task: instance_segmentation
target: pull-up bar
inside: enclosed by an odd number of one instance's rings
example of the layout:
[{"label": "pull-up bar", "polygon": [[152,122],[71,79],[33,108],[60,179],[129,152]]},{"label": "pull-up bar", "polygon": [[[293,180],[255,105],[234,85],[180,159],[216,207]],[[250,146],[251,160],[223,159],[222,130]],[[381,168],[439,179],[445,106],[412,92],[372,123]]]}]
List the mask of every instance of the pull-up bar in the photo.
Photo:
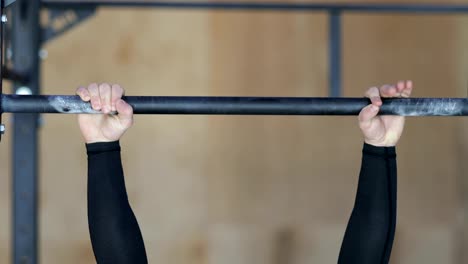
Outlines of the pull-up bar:
[{"label": "pull-up bar", "polygon": [[[135,114],[218,115],[357,115],[370,101],[366,98],[323,98],[301,97],[185,97],[163,96],[127,96],[122,98],[133,107]],[[64,114],[96,113],[87,102],[83,102],[78,96],[56,95],[9,95],[3,94],[1,98],[1,113],[60,113]],[[468,98],[394,98],[390,99],[383,99],[380,115],[422,116],[468,116]]]}]

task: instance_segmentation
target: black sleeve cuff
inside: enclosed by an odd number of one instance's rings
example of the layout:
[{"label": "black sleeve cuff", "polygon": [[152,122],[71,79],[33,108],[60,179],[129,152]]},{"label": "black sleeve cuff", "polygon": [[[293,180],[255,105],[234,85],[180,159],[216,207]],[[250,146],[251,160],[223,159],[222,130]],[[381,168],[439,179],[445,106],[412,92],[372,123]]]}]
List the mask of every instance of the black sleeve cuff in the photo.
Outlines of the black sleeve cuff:
[{"label": "black sleeve cuff", "polygon": [[111,142],[99,142],[87,144],[86,145],[87,155],[96,154],[107,152],[120,151],[120,146],[119,141],[115,141]]},{"label": "black sleeve cuff", "polygon": [[384,158],[395,158],[396,156],[396,149],[393,145],[393,147],[379,147],[364,143],[363,150],[363,154],[364,154],[381,157]]}]

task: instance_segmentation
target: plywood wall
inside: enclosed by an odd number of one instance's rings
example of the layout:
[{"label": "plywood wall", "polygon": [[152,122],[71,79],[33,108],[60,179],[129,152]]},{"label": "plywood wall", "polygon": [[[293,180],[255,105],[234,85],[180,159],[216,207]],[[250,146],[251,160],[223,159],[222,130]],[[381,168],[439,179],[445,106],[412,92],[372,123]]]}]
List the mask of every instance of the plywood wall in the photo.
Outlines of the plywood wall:
[{"label": "plywood wall", "polygon": [[[362,140],[355,117],[136,116],[135,126],[122,139],[124,165],[129,196],[142,229],[151,263],[184,264],[277,264],[334,263],[352,206],[356,188]],[[328,96],[327,17],[324,13],[299,14],[272,12],[261,13],[116,9],[101,9],[94,18],[45,46],[50,56],[43,62],[43,92],[49,94],[72,94],[77,86],[95,82],[121,83],[131,95]],[[404,135],[398,147],[399,178],[398,227],[392,263],[462,263],[464,229],[466,233],[466,192],[467,124],[463,118],[409,118]],[[461,97],[466,95],[466,26],[468,17],[347,14],[343,18],[343,91],[345,96],[361,96],[367,87],[411,78],[415,83],[415,97]],[[93,263],[86,218],[86,159],[84,146],[74,116],[44,115],[40,139],[40,251],[42,263]],[[0,149],[0,263],[8,263],[10,255],[10,159],[9,152],[11,136],[7,134]],[[7,115],[6,125],[12,124]]]}]

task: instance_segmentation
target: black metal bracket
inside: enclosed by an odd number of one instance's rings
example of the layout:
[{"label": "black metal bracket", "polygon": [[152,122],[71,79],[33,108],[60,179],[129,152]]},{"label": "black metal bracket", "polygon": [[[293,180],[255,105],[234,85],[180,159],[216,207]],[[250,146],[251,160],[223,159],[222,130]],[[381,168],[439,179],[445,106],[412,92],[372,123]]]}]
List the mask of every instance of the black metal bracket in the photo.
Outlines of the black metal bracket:
[{"label": "black metal bracket", "polygon": [[51,8],[48,9],[48,20],[46,25],[43,25],[42,43],[47,42],[57,37],[80,24],[94,15],[96,11],[96,7],[91,6],[84,9],[68,10],[59,9]]},{"label": "black metal bracket", "polygon": [[17,1],[15,0],[5,0],[4,3],[5,8],[6,7],[14,3],[15,2]]},{"label": "black metal bracket", "polygon": [[5,66],[4,66],[2,70],[2,75],[3,79],[5,79],[22,84],[29,82],[30,78],[30,76],[28,73],[18,72],[10,69]]}]

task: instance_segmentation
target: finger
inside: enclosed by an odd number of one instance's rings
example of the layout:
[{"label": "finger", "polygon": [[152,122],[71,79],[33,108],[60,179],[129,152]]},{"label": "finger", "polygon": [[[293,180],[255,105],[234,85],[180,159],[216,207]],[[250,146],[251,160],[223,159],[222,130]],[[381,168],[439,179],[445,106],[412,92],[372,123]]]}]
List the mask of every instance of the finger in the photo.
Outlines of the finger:
[{"label": "finger", "polygon": [[91,104],[93,109],[98,111],[101,110],[101,102],[100,98],[98,85],[95,83],[88,85],[88,89],[90,97]]},{"label": "finger", "polygon": [[111,106],[111,111],[116,111],[116,104],[119,99],[121,99],[124,93],[124,92],[123,88],[119,85],[118,84],[114,84],[113,86],[112,84],[112,89]]},{"label": "finger", "polygon": [[118,114],[118,117],[122,126],[126,127],[124,128],[129,128],[133,123],[133,108],[127,103],[124,100],[120,99],[116,101],[116,110]]},{"label": "finger", "polygon": [[396,86],[396,91],[397,89],[396,94],[397,96],[401,96],[402,93],[406,86],[406,82],[404,81],[399,81]]},{"label": "finger", "polygon": [[397,90],[394,85],[384,85],[380,87],[379,91],[381,96],[384,97],[392,97],[396,96],[397,92]]},{"label": "finger", "polygon": [[411,80],[407,80],[405,84],[405,87],[401,93],[401,96],[406,98],[410,97],[413,89],[413,82]]},{"label": "finger", "polygon": [[111,91],[112,93],[111,86],[107,83],[103,83],[99,85],[99,91],[101,103],[101,106],[102,112],[107,114],[108,113],[111,111],[111,96],[112,98]]},{"label": "finger", "polygon": [[362,109],[358,117],[361,129],[362,128],[369,127],[371,124],[373,120],[377,115],[380,109],[378,106],[372,105],[368,105]]},{"label": "finger", "polygon": [[90,100],[90,95],[88,91],[85,87],[80,87],[76,89],[76,93],[79,97],[80,95],[81,100],[86,101],[86,102]]},{"label": "finger", "polygon": [[376,87],[371,87],[366,91],[365,96],[369,98],[370,99],[372,104],[376,106],[378,106],[382,105],[382,101],[381,101],[379,89]]}]

